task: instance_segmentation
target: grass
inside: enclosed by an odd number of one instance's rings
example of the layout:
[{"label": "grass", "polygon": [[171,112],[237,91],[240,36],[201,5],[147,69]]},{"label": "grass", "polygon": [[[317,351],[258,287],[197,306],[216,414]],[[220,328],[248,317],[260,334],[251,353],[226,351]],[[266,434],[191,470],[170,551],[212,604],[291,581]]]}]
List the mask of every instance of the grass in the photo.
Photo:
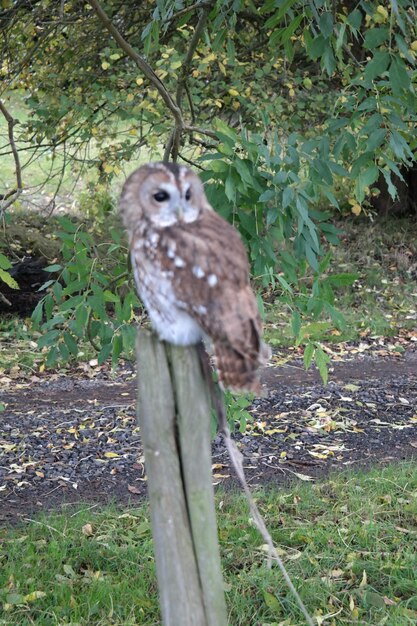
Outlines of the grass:
[{"label": "grass", "polygon": [[[297,483],[285,489],[257,492],[258,502],[287,568],[310,612],[316,616],[319,623],[335,626],[350,624],[401,626],[415,624],[417,619],[417,574],[415,548],[417,533],[417,466],[411,463],[404,463],[365,473],[341,474],[314,485]],[[160,623],[148,507],[144,505],[122,513],[114,507],[100,509],[87,507],[37,518],[18,527],[0,529],[0,597],[3,607],[0,624],[27,626],[31,624],[54,625],[155,625]],[[304,622],[286,588],[278,569],[268,570],[262,541],[248,518],[248,510],[242,495],[232,492],[219,492],[216,498],[222,559],[231,626],[301,626]]]},{"label": "grass", "polygon": [[[23,124],[29,120],[29,111],[25,103],[25,93],[17,90],[7,92],[4,98],[5,104],[11,115],[18,120],[14,132],[16,145],[19,151],[24,189],[24,193],[16,203],[16,207],[44,209],[50,210],[49,203],[54,197],[58,186],[60,191],[55,202],[61,211],[64,206],[66,212],[73,212],[78,203],[74,203],[73,195],[84,194],[87,203],[92,201],[92,194],[88,191],[89,183],[96,188],[98,184],[98,169],[90,164],[82,170],[82,175],[78,175],[78,169],[72,169],[68,164],[69,159],[68,146],[57,146],[54,152],[48,147],[40,147],[33,138],[30,142],[23,129]],[[109,143],[129,132],[130,126],[117,120],[107,123],[106,131],[112,130],[115,136],[102,144],[93,138],[88,142],[88,146],[82,146],[79,153],[74,154],[76,166],[88,154],[89,159],[98,161],[100,150]],[[14,157],[5,149],[5,154],[0,157],[0,192],[8,191],[15,186],[16,177]],[[121,167],[120,173],[112,178],[112,187],[119,193],[121,185],[137,164],[133,162]],[[144,163],[148,160],[161,158],[163,147],[155,150],[148,150],[142,148],[140,158]],[[8,146],[8,126],[4,117],[0,114],[0,135],[1,145]]]},{"label": "grass", "polygon": [[[333,259],[330,269],[332,274],[345,273],[359,274],[359,278],[352,286],[337,290],[335,306],[344,316],[347,326],[336,333],[333,329],[333,324],[318,326],[312,340],[339,343],[345,341],[357,341],[364,337],[393,337],[404,331],[415,329],[417,316],[417,224],[411,220],[395,218],[381,219],[374,223],[365,218],[358,220],[347,220],[341,223],[340,227],[343,233],[341,246],[333,248]],[[290,313],[278,300],[265,304],[266,316],[266,339],[273,345],[289,346],[294,343],[289,322]]]}]

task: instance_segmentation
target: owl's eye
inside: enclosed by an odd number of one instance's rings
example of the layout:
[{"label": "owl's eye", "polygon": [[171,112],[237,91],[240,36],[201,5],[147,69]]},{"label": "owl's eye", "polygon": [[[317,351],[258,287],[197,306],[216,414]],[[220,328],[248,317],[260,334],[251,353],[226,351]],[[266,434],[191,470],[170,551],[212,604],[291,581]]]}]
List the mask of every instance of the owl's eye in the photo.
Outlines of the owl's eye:
[{"label": "owl's eye", "polygon": [[191,199],[191,190],[189,189],[188,188],[185,194],[185,200],[188,201]]},{"label": "owl's eye", "polygon": [[165,191],[161,190],[154,194],[153,197],[157,202],[163,202],[169,199],[169,194]]}]

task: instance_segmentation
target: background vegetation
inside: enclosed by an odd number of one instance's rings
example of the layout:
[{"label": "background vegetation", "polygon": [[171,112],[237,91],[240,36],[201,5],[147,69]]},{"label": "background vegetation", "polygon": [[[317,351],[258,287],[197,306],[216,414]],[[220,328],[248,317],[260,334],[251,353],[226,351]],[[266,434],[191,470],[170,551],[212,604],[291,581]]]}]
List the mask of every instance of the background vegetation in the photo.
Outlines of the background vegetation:
[{"label": "background vegetation", "polygon": [[33,313],[32,327],[41,333],[37,345],[46,352],[47,366],[76,357],[86,338],[98,353],[99,362],[132,354],[132,321],[141,312],[126,267],[127,248],[112,211],[121,181],[130,170],[147,159],[178,159],[196,168],[206,183],[211,204],[239,229],[250,253],[254,279],[261,294],[278,303],[291,319],[292,340],[303,346],[306,366],[315,358],[324,374],[327,356],[317,341],[324,334],[345,333],[346,321],[337,304],[338,293],[359,278],[355,271],[333,271],[333,247],[338,245],[340,232],[334,223],[335,215],[362,214],[378,219],[384,214],[415,211],[417,183],[415,165],[417,19],[415,2],[404,0],[381,4],[376,1],[328,2],[323,0],[203,1],[195,3],[167,0],[146,3],[106,1],[5,0],[0,16],[2,28],[2,105],[4,142],[1,152],[4,191],[0,208],[5,235],[0,258],[0,279],[13,290],[10,265],[22,251],[14,252],[7,239],[17,209],[34,203],[49,217],[75,201],[78,219],[63,218],[53,223],[59,252],[49,257],[49,278],[42,287],[44,296]]},{"label": "background vegetation", "polygon": [[[304,580],[300,594],[318,624],[341,625],[356,623],[401,626],[415,625],[417,617],[415,546],[417,499],[417,479],[413,466],[405,463],[366,474],[340,474],[316,485],[297,484],[276,494],[275,490],[257,492],[258,503],[290,574],[294,580]],[[138,624],[149,626],[159,624],[157,593],[152,552],[149,514],[146,505],[123,513],[114,508],[87,507],[28,521],[25,527],[0,531],[0,596],[5,624],[62,624],[69,623],[131,626]],[[259,544],[259,535],[254,526],[248,524],[248,509],[242,497],[230,491],[217,494],[220,539],[231,625],[295,626],[305,624],[277,568],[267,569],[265,547]]]}]

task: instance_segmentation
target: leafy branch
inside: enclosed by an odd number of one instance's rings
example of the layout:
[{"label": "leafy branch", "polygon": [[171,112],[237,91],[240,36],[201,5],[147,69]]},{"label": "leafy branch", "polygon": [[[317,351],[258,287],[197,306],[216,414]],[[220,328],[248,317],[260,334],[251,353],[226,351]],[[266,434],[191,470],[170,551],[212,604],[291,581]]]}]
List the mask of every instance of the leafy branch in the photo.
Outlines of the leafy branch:
[{"label": "leafy branch", "polygon": [[164,154],[164,161],[168,160],[171,153],[173,160],[177,160],[180,141],[183,133],[197,133],[207,135],[216,140],[216,135],[210,131],[192,126],[185,123],[181,107],[183,93],[186,87],[186,79],[193,55],[204,28],[207,18],[209,9],[205,8],[202,10],[186,56],[178,83],[175,100],[169,92],[162,81],[156,74],[153,69],[148,63],[127,41],[113,23],[97,0],[87,0],[97,16],[127,56],[132,59],[150,82],[154,85],[173,117],[175,124],[166,146]]}]

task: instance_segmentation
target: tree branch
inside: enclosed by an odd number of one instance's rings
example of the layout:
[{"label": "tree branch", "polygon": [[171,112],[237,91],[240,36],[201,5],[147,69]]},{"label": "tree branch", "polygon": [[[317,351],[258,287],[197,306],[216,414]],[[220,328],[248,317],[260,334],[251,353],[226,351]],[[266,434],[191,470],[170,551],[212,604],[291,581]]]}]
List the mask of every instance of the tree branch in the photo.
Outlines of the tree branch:
[{"label": "tree branch", "polygon": [[166,20],[170,22],[175,20],[184,15],[194,11],[208,7],[211,8],[213,2],[209,1],[201,1],[203,2],[198,2],[188,7],[186,7],[180,10]]},{"label": "tree branch", "polygon": [[175,121],[176,127],[182,129],[184,125],[181,109],[176,104],[164,85],[160,78],[156,75],[154,71],[141,55],[136,52],[130,44],[126,41],[122,35],[114,25],[97,0],[87,0],[100,20],[115,40],[119,46],[135,63],[143,73],[158,91],[166,105],[171,112]]},{"label": "tree branch", "polygon": [[2,199],[7,201],[1,207],[1,212],[4,213],[9,206],[11,206],[23,191],[22,174],[19,156],[14,137],[14,127],[17,121],[11,115],[2,101],[0,99],[0,110],[6,120],[8,127],[8,134],[10,146],[15,164],[16,184],[16,189],[5,194]]},{"label": "tree branch", "polygon": [[207,7],[201,11],[200,16],[189,46],[187,53],[183,62],[177,86],[176,97],[176,103],[178,107],[181,107],[182,98],[187,79],[192,61],[195,50],[204,28],[209,12],[209,8]]}]

